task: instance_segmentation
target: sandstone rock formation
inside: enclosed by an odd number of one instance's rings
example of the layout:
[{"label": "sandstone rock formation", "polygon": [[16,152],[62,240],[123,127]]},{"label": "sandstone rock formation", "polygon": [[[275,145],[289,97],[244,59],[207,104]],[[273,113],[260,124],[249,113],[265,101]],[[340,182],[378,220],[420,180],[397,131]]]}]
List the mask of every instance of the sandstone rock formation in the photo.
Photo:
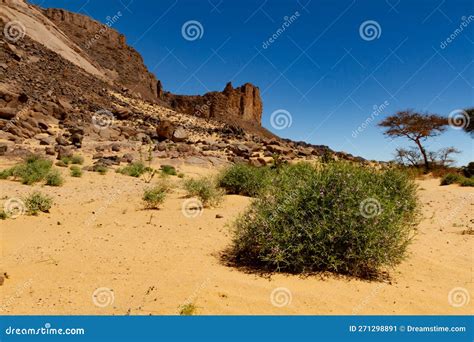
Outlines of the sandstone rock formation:
[{"label": "sandstone rock formation", "polygon": [[230,81],[226,86],[223,92],[213,92],[207,93],[202,96],[193,96],[175,95],[168,92],[161,95],[161,100],[165,101],[170,107],[177,111],[201,117],[219,119],[225,121],[234,119],[238,125],[241,120],[261,127],[262,105],[259,89],[248,82],[242,86],[234,89]]}]

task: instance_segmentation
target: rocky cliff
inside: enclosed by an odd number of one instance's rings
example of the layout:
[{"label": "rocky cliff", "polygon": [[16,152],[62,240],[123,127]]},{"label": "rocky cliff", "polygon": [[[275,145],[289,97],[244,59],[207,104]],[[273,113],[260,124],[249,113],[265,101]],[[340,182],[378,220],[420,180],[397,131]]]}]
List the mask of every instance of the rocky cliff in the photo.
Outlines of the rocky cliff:
[{"label": "rocky cliff", "polygon": [[109,79],[127,88],[133,93],[138,93],[145,99],[152,101],[160,100],[175,110],[189,114],[226,121],[230,121],[234,124],[238,124],[243,121],[261,127],[262,103],[258,88],[249,83],[234,89],[229,82],[223,92],[212,92],[199,96],[189,96],[172,94],[163,90],[161,83],[147,69],[140,54],[134,49],[127,45],[125,37],[113,29],[114,24],[121,20],[122,13],[118,12],[112,17],[108,17],[105,25],[85,16],[60,9],[46,9],[42,12],[53,22],[93,61],[99,65]]},{"label": "rocky cliff", "polygon": [[230,120],[237,124],[240,121],[254,123],[259,126],[261,125],[262,103],[260,96],[259,89],[251,84],[247,83],[242,86],[234,89],[230,81],[222,92],[213,92],[207,93],[202,96],[191,96],[177,95],[166,92],[160,92],[160,98],[172,108],[177,111],[205,118],[211,118],[226,121]]}]

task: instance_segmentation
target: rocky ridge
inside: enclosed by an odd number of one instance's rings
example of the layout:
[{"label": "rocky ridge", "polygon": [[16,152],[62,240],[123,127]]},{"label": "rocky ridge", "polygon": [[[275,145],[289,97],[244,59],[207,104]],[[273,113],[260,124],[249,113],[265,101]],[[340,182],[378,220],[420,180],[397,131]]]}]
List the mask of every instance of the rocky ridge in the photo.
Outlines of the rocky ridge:
[{"label": "rocky ridge", "polygon": [[[126,45],[124,37],[111,29],[104,32],[94,42],[94,48],[86,49],[81,44],[88,35],[98,31],[102,25],[86,17],[61,10],[43,10],[19,0],[1,0],[0,29],[2,33],[12,15],[31,15],[26,23],[28,32],[38,26],[49,31],[53,30],[58,37],[64,35],[63,48],[74,50],[74,59],[53,50],[38,37],[28,34],[14,42],[1,35],[0,43],[0,155],[19,156],[29,153],[43,153],[60,158],[80,150],[84,153],[91,153],[97,162],[115,164],[139,159],[144,145],[153,150],[153,157],[167,159],[184,159],[191,163],[216,165],[229,162],[246,162],[264,166],[276,158],[283,160],[314,159],[329,155],[341,158],[358,160],[350,155],[332,152],[327,146],[318,146],[278,138],[260,126],[262,105],[258,89],[249,83],[235,89],[230,82],[222,92],[213,92],[200,96],[183,96],[164,91],[159,81],[147,71],[139,54]],[[118,62],[111,67],[111,58]],[[89,72],[92,67],[99,73]],[[134,89],[138,84],[143,87]]]}]

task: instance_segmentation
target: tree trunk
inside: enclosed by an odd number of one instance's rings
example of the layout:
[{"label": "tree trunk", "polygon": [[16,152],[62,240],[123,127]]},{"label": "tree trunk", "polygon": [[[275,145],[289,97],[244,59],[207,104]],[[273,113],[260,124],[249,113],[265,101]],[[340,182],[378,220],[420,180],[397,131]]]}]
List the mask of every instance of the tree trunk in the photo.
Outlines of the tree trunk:
[{"label": "tree trunk", "polygon": [[425,150],[418,139],[414,141],[416,142],[416,143],[419,148],[424,160],[424,164],[425,170],[427,173],[430,169],[430,166],[427,155]]}]

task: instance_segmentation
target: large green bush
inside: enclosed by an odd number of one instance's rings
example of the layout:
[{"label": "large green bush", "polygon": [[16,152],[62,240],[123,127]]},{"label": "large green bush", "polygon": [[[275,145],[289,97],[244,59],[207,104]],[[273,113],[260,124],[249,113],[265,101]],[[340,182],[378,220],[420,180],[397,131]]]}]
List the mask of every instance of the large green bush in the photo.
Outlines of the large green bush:
[{"label": "large green bush", "polygon": [[45,179],[46,175],[50,172],[52,166],[52,162],[39,156],[34,155],[28,157],[21,163],[1,172],[0,178],[4,178],[13,177],[20,180],[24,184],[30,185],[41,181]]},{"label": "large green bush", "polygon": [[456,183],[458,183],[461,181],[462,177],[461,175],[454,173],[449,173],[442,177],[442,178],[440,182],[440,185],[448,185]]},{"label": "large green bush", "polygon": [[219,186],[223,187],[229,194],[238,194],[253,197],[263,192],[269,185],[273,171],[266,167],[257,167],[246,164],[234,164],[223,171],[219,176]]},{"label": "large green bush", "polygon": [[270,190],[253,202],[250,207],[235,223],[233,244],[230,255],[237,264],[262,270],[302,273],[322,271],[328,271],[363,277],[371,277],[387,267],[394,266],[404,258],[417,215],[416,187],[406,174],[396,170],[379,171],[346,163],[331,163],[317,167],[306,163],[282,167],[274,179]]},{"label": "large green bush", "polygon": [[184,185],[188,197],[197,197],[202,202],[203,206],[208,207],[213,207],[219,205],[223,198],[223,191],[217,187],[215,179],[208,177],[203,177],[196,179],[189,179],[185,180]]}]

